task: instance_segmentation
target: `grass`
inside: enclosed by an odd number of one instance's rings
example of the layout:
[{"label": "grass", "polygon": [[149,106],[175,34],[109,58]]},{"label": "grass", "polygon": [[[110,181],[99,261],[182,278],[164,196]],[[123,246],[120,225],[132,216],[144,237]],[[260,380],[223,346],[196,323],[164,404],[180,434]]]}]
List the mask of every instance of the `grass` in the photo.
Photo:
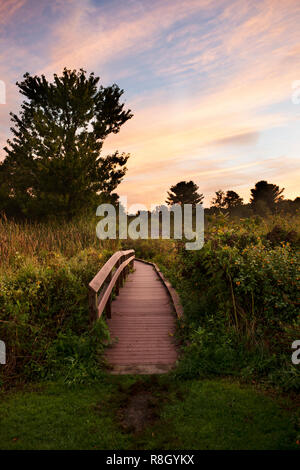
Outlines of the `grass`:
[{"label": "grass", "polygon": [[[0,412],[1,425],[0,432],[0,449],[100,449],[104,450],[179,449],[297,449],[297,433],[295,420],[290,410],[281,408],[279,401],[256,390],[225,379],[178,381],[169,376],[154,377],[118,376],[105,377],[103,383],[96,383],[92,387],[78,386],[71,388],[59,383],[44,384],[33,389],[21,390],[7,393],[1,397]],[[148,408],[145,412],[145,416],[140,416],[144,426],[141,430],[137,431],[126,423],[130,401],[137,404],[142,393],[150,398],[150,416]]]},{"label": "grass", "polygon": [[35,258],[39,261],[44,258],[46,254],[56,253],[62,255],[68,259],[76,255],[81,251],[87,248],[94,248],[100,251],[106,249],[115,251],[119,249],[119,240],[108,240],[102,241],[97,238],[96,233],[96,228],[97,220],[92,218],[82,218],[75,221],[66,221],[65,223],[51,222],[16,222],[3,218],[0,213],[0,269],[4,270],[11,269],[14,265],[16,253],[28,257]]}]

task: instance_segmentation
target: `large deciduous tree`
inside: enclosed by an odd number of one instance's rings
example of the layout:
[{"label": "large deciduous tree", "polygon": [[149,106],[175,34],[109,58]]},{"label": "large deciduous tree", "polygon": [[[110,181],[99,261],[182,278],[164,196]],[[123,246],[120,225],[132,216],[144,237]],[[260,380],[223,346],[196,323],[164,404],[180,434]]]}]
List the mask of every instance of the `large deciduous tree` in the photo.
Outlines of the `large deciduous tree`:
[{"label": "large deciduous tree", "polygon": [[243,204],[243,200],[236,192],[232,190],[228,190],[226,193],[221,190],[219,190],[215,192],[216,196],[212,201],[212,207],[214,207],[218,209],[226,209],[230,210],[238,207],[242,205]]},{"label": "large deciduous tree", "polygon": [[216,191],[215,195],[216,194],[215,198],[212,199],[211,203],[213,208],[221,209],[225,208],[225,195],[224,191],[220,189],[221,190]]},{"label": "large deciduous tree", "polygon": [[9,186],[9,197],[14,200],[23,214],[30,217],[56,214],[71,217],[87,207],[95,207],[98,193],[110,194],[121,181],[126,171],[126,165],[129,155],[116,153],[102,157],[101,152],[104,140],[110,133],[118,133],[121,127],[132,115],[130,110],[126,110],[120,101],[123,91],[115,84],[107,87],[99,86],[99,78],[92,73],[88,76],[84,69],[70,71],[65,68],[60,76],[54,74],[54,82],[49,82],[45,76],[32,76],[26,72],[23,82],[17,83],[20,93],[25,97],[19,116],[11,112],[13,138],[7,142],[5,149],[7,155],[2,168],[1,175]]},{"label": "large deciduous tree", "polygon": [[225,205],[226,208],[230,210],[238,207],[242,205],[243,204],[243,200],[236,192],[232,190],[228,190],[224,199]]}]

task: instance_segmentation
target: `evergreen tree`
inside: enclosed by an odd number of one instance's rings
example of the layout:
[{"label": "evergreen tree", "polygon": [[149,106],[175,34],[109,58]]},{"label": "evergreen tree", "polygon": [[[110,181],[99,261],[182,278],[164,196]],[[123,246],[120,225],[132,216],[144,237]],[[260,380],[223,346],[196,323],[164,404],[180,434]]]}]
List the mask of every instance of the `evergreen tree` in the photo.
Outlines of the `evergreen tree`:
[{"label": "evergreen tree", "polygon": [[250,202],[253,209],[256,213],[260,213],[262,214],[274,211],[277,203],[283,200],[282,194],[285,188],[281,189],[277,185],[269,183],[263,180],[256,183],[255,188],[251,189],[251,197]]},{"label": "evergreen tree", "polygon": [[197,192],[199,188],[193,181],[181,181],[175,185],[171,186],[170,191],[168,191],[168,197],[165,202],[169,205],[178,204],[182,205],[187,204],[191,204],[194,206],[197,204],[201,204],[204,198],[203,194]]},{"label": "evergreen tree", "polygon": [[120,101],[123,91],[116,84],[106,87],[98,86],[99,79],[92,72],[88,77],[83,69],[78,72],[65,69],[60,77],[54,73],[54,82],[48,82],[44,75],[40,77],[25,73],[23,82],[17,83],[20,93],[25,97],[19,117],[11,112],[13,140],[9,140],[5,149],[7,155],[2,168],[2,178],[9,182],[9,194],[24,215],[31,217],[56,214],[71,217],[87,206],[95,208],[100,193],[110,194],[121,181],[126,171],[126,165],[129,155],[114,153],[104,157],[100,156],[104,140],[111,133],[118,133],[121,127],[132,115],[130,110],[126,111]]}]

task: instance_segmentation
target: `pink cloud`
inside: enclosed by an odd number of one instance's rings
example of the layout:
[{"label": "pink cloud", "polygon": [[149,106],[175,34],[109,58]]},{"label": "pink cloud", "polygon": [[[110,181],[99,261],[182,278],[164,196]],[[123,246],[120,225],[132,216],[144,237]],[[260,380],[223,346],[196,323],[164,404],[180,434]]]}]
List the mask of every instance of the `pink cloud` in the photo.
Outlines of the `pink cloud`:
[{"label": "pink cloud", "polygon": [[[240,164],[234,158],[230,161],[219,152],[227,150],[229,144],[249,144],[254,149],[257,136],[264,131],[275,127],[282,129],[290,124],[291,116],[275,105],[285,100],[290,100],[291,82],[299,78],[300,6],[298,1],[265,0],[253,3],[245,0],[216,2],[212,1],[186,0],[153,1],[150,8],[147,3],[130,2],[128,7],[113,11],[109,4],[97,6],[89,0],[75,0],[71,2],[54,2],[60,16],[43,46],[44,58],[16,44],[7,44],[0,69],[0,78],[5,75],[9,83],[9,110],[16,106],[17,100],[12,70],[21,62],[33,72],[51,74],[61,71],[63,67],[92,69],[108,83],[126,77],[134,85],[135,76],[143,65],[148,67],[154,79],[168,85],[137,93],[128,104],[134,111],[134,118],[126,124],[119,134],[108,139],[103,150],[108,153],[116,148],[131,152],[132,156],[128,163],[129,171],[118,192],[127,191],[131,198],[140,202],[157,198],[160,203],[168,186],[184,177],[195,178],[202,185],[201,190],[211,192],[219,187],[247,186],[247,178],[256,181],[261,173],[279,178],[284,174],[287,186],[296,191],[295,176],[297,169],[293,158],[289,167],[280,166],[280,161],[266,160],[264,155],[260,164],[254,156]],[[3,18],[12,18],[25,2],[21,0],[9,0],[5,9],[1,3]],[[0,117],[3,130],[8,124],[8,109],[0,109]],[[118,68],[118,63],[127,58],[134,63],[131,67]],[[201,25],[197,18],[199,14],[209,19]],[[138,53],[143,63],[133,62]]]},{"label": "pink cloud", "polygon": [[0,5],[0,25],[6,24],[7,22],[11,20],[14,15],[26,2],[26,0],[6,0],[5,2],[1,2]]}]

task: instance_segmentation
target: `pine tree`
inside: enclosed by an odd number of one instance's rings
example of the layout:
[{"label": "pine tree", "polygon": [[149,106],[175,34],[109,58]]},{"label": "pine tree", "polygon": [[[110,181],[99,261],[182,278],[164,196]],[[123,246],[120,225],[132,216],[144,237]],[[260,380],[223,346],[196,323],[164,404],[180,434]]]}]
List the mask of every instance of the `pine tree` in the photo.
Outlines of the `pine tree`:
[{"label": "pine tree", "polygon": [[29,217],[55,215],[71,217],[88,207],[94,209],[97,204],[97,195],[101,193],[110,194],[121,181],[126,171],[126,165],[129,155],[114,153],[104,157],[100,155],[104,140],[111,133],[118,133],[121,127],[132,115],[130,110],[125,111],[120,101],[123,91],[116,84],[106,87],[98,86],[99,79],[92,72],[88,77],[83,69],[78,72],[65,69],[61,76],[54,74],[54,82],[48,82],[44,75],[40,77],[25,73],[23,82],[17,83],[20,93],[25,96],[19,116],[11,112],[13,140],[9,140],[5,149],[7,155],[3,165],[2,175],[10,182],[9,195],[17,204],[23,214]]},{"label": "pine tree", "polygon": [[260,181],[256,183],[255,188],[251,189],[251,197],[250,201],[251,205],[255,212],[263,214],[269,212],[269,211],[273,212],[277,203],[283,200],[282,194],[285,188],[281,189],[277,185],[269,183],[266,181]]},{"label": "pine tree", "polygon": [[201,204],[204,198],[203,194],[197,192],[199,188],[193,181],[181,181],[175,185],[171,186],[170,191],[168,191],[168,197],[165,202],[169,205],[178,204],[182,205],[187,204],[191,204],[194,206],[197,204]]}]

